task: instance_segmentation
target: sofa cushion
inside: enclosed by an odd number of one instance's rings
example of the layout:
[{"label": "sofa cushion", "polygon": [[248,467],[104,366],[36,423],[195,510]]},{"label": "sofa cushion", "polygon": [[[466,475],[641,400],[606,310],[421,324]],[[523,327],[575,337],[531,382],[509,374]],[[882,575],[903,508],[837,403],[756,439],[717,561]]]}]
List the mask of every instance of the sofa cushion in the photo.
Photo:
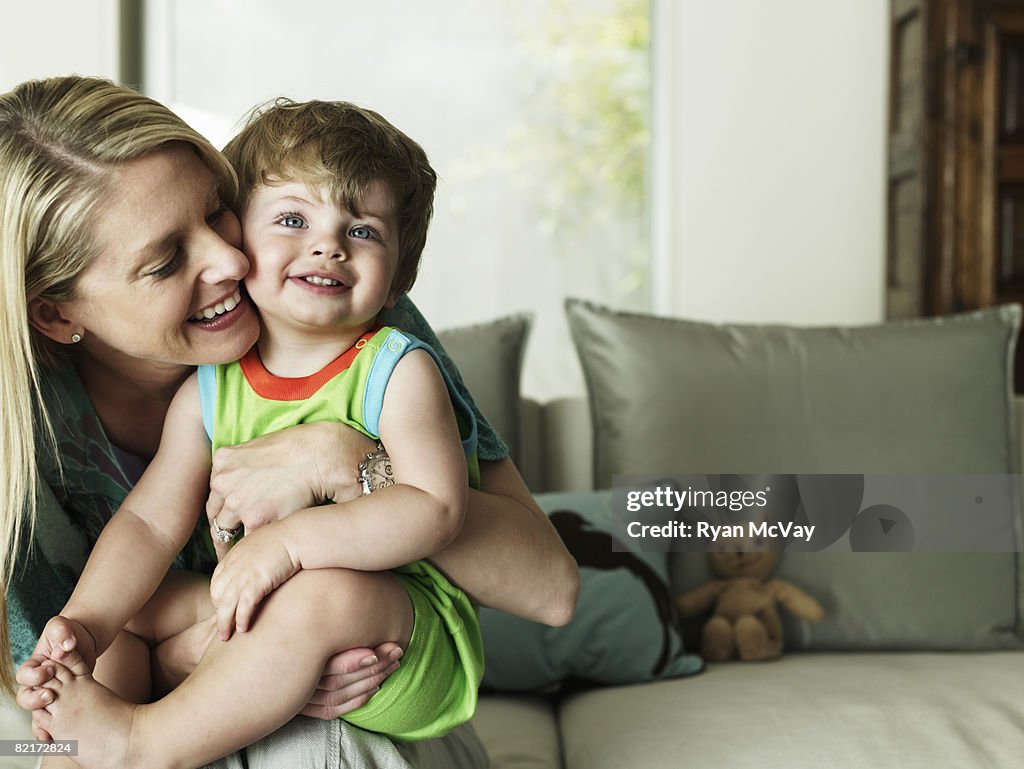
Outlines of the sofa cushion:
[{"label": "sofa cushion", "polygon": [[559,769],[562,765],[557,721],[552,703],[546,697],[503,695],[499,696],[481,696],[472,723],[485,747],[490,759],[489,769]]},{"label": "sofa cushion", "polygon": [[456,364],[475,402],[493,428],[509,447],[509,454],[516,463],[520,458],[520,382],[523,357],[532,321],[529,314],[517,314],[488,322],[438,332],[438,337],[447,353]]},{"label": "sofa cushion", "polygon": [[607,690],[596,690],[564,698],[559,713],[566,769],[658,769],[677,765],[693,769],[813,769],[896,769],[944,767],[1019,767],[1024,753],[1024,701],[1021,697],[1024,656],[1019,651],[965,654],[797,654],[764,664],[713,663],[701,677]]},{"label": "sofa cushion", "polygon": [[[595,480],[606,487],[620,473],[663,474],[1003,474],[1015,472],[1010,381],[1012,354],[1020,319],[1020,307],[1010,306],[951,317],[851,328],[716,325],[619,312],[570,299],[566,309],[588,385],[594,428]],[[981,649],[1019,646],[1018,576],[1015,553],[827,553],[786,553],[776,575],[807,590],[825,606],[826,620],[811,627],[788,618],[787,643],[790,648],[821,649]],[[707,578],[702,554],[673,555],[673,577],[678,590]]]},{"label": "sofa cushion", "polygon": [[626,683],[692,674],[703,668],[699,656],[684,654],[676,614],[669,591],[666,553],[647,553],[620,547],[616,553],[610,533],[612,524],[611,495],[608,491],[537,495],[537,501],[547,513],[580,566],[580,594],[574,619],[564,627],[553,628],[490,609],[481,609],[480,618],[486,663],[483,686],[504,691],[542,690],[568,679],[605,684]]}]

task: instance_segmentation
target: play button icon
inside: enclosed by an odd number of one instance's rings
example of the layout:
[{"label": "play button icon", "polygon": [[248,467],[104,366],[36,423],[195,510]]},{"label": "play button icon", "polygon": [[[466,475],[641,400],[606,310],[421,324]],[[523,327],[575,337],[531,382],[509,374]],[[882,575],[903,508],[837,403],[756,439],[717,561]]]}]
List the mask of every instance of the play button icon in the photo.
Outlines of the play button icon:
[{"label": "play button icon", "polygon": [[880,504],[866,508],[858,514],[850,529],[849,538],[851,549],[858,552],[905,552],[913,549],[914,539],[914,529],[908,516],[901,510],[890,505]]}]

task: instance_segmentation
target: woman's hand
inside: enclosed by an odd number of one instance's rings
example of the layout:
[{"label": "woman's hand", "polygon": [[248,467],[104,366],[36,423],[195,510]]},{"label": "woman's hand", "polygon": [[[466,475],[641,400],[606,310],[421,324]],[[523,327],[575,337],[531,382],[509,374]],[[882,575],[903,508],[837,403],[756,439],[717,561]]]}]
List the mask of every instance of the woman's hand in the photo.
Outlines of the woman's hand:
[{"label": "woman's hand", "polygon": [[368,654],[364,649],[342,652],[330,658],[316,690],[308,703],[301,711],[302,715],[327,720],[331,720],[361,707],[378,691],[385,679],[399,667],[402,650],[396,643],[384,643]]},{"label": "woman's hand", "polygon": [[300,510],[330,500],[339,502],[357,497],[362,492],[356,477],[358,464],[375,449],[376,443],[349,426],[337,423],[320,422],[300,425],[260,437],[238,446],[220,448],[214,453],[207,512],[210,521],[216,520],[220,527],[231,530],[242,524],[248,532]]}]

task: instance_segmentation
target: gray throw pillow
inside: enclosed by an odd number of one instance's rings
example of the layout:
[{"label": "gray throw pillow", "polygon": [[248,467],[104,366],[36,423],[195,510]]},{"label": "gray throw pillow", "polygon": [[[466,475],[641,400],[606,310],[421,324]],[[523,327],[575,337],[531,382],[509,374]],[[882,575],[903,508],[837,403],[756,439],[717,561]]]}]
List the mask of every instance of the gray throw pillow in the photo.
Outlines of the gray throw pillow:
[{"label": "gray throw pillow", "polygon": [[[845,474],[1002,474],[1015,472],[1011,382],[1013,351],[1020,322],[1020,307],[1009,306],[955,316],[851,328],[797,328],[778,326],[717,325],[620,312],[570,299],[566,310],[588,386],[594,428],[595,484],[608,487],[614,474]],[[791,649],[980,649],[1020,647],[1022,630],[1016,553],[786,553],[776,575],[811,592],[825,606],[826,620],[815,626],[789,620],[786,640]],[[673,557],[674,581],[680,591],[708,577],[703,555],[679,553]]]},{"label": "gray throw pillow", "polygon": [[520,444],[520,385],[522,362],[532,320],[529,314],[516,314],[485,323],[437,332],[437,336],[448,354],[456,364],[475,402],[494,430],[508,446],[510,457],[518,464]]}]

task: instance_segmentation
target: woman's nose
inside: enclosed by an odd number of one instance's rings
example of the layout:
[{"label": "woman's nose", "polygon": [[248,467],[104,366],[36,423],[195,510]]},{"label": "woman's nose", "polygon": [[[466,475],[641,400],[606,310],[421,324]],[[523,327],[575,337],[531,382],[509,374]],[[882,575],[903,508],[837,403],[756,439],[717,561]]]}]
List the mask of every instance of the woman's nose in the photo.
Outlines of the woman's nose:
[{"label": "woman's nose", "polygon": [[202,280],[210,284],[215,284],[227,281],[240,281],[247,273],[249,269],[248,261],[242,252],[219,237],[214,232],[208,243],[205,264],[201,274]]}]

